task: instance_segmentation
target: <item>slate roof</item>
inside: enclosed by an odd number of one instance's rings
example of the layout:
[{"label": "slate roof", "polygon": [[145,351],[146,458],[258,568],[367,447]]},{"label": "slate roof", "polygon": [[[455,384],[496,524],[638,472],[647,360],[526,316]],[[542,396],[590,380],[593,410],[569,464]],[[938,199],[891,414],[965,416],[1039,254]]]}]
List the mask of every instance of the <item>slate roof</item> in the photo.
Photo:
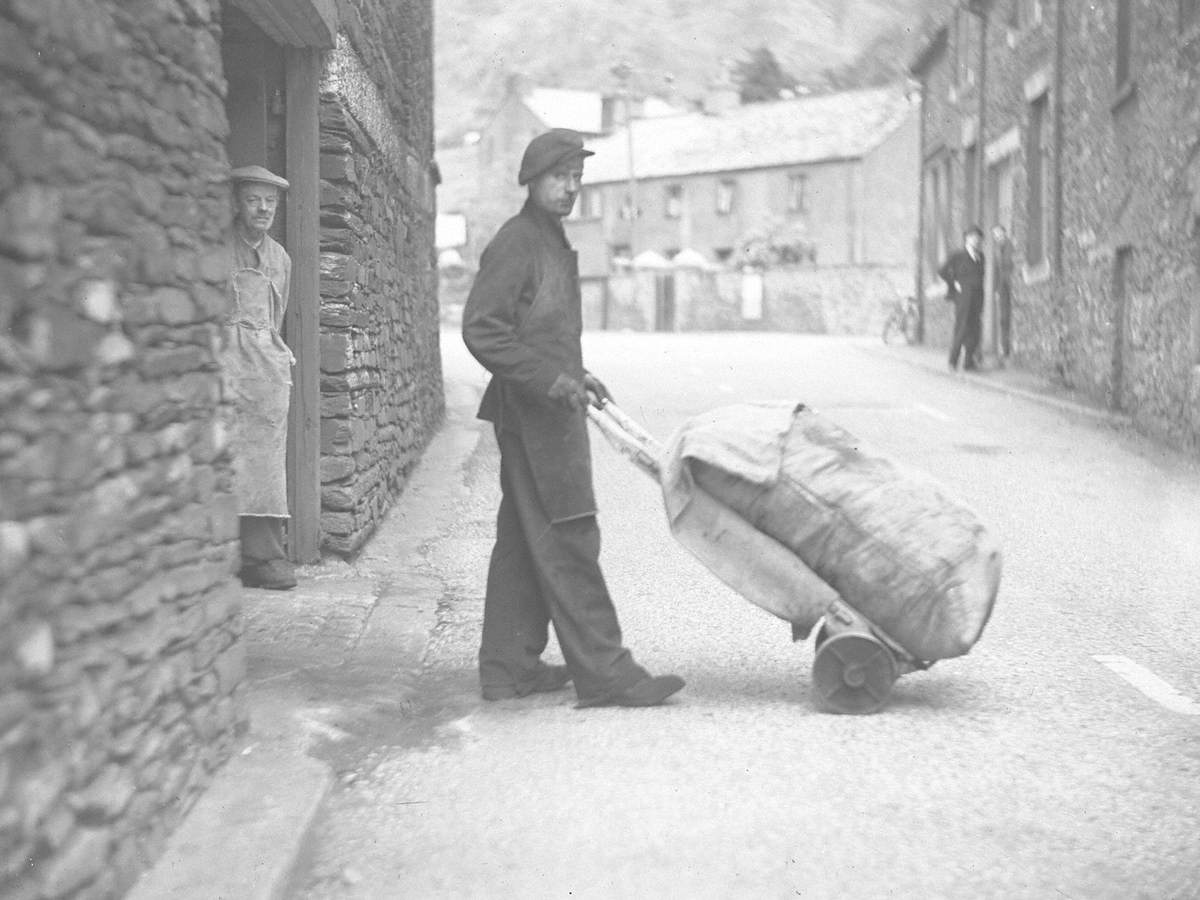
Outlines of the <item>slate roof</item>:
[{"label": "slate roof", "polygon": [[[549,128],[564,127],[576,130],[586,135],[599,135],[603,133],[603,113],[604,95],[598,92],[582,90],[534,87],[521,100]],[[642,100],[641,117],[650,118],[679,114],[680,110],[664,100],[654,97],[647,97]]]},{"label": "slate roof", "polygon": [[[877,146],[917,108],[903,85],[740,106],[718,115],[698,113],[633,121],[634,171],[639,179],[773,167],[861,157]],[[585,164],[585,182],[592,184],[628,180],[627,138],[624,129],[613,134],[587,141],[587,147],[596,153]]]}]

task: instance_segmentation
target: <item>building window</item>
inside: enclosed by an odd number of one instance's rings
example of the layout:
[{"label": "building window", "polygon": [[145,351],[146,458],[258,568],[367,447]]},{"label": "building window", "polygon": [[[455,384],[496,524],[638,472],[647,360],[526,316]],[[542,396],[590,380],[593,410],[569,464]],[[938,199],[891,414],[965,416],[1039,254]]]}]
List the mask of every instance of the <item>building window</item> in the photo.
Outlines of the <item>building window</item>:
[{"label": "building window", "polygon": [[959,25],[959,42],[961,46],[960,60],[961,72],[958,76],[958,80],[964,85],[968,87],[975,85],[975,72],[973,63],[974,55],[975,29],[973,28],[974,16],[960,10],[958,15]]},{"label": "building window", "polygon": [[720,215],[728,215],[733,211],[735,200],[737,183],[733,180],[722,180],[717,183],[716,190],[716,212]]},{"label": "building window", "polygon": [[797,214],[806,212],[806,189],[807,175],[797,173],[788,176],[787,197],[787,209],[789,213]]},{"label": "building window", "polygon": [[667,218],[674,219],[680,218],[682,213],[683,191],[682,185],[677,184],[667,185],[665,192],[665,207],[664,211]]},{"label": "building window", "polygon": [[1043,93],[1031,102],[1029,112],[1029,122],[1026,143],[1027,208],[1026,225],[1026,264],[1032,267],[1044,261],[1046,249],[1046,236],[1045,195],[1048,167],[1048,154],[1046,150],[1046,124],[1048,105],[1048,93]]},{"label": "building window", "polygon": [[[1192,365],[1198,369],[1200,369],[1200,291],[1193,290],[1192,295]],[[1196,272],[1200,276],[1200,215],[1193,219],[1191,234],[1197,237],[1193,244],[1193,249]],[[1200,370],[1196,374],[1200,377]]]},{"label": "building window", "polygon": [[954,231],[954,183],[952,159],[950,153],[945,153],[941,162],[941,182],[942,192],[940,197],[939,222],[941,248],[941,257],[945,260],[956,245],[958,239]]},{"label": "building window", "polygon": [[1041,24],[1043,20],[1043,9],[1042,0],[1015,0],[1010,20],[1017,29],[1026,29],[1035,27]]},{"label": "building window", "polygon": [[1123,409],[1125,405],[1124,399],[1126,354],[1129,341],[1129,286],[1133,256],[1132,247],[1125,246],[1116,249],[1114,260],[1112,295],[1112,319],[1114,332],[1112,338],[1113,355],[1112,360],[1112,384],[1110,401],[1113,409]]},{"label": "building window", "polygon": [[610,246],[610,258],[613,263],[621,263],[628,264],[632,258],[631,246],[627,244],[614,244]]},{"label": "building window", "polygon": [[1133,17],[1132,0],[1116,0],[1116,37],[1115,62],[1116,88],[1121,89],[1131,80],[1132,70],[1132,21]]},{"label": "building window", "polygon": [[579,211],[579,217],[586,219],[597,219],[602,217],[604,212],[604,194],[599,188],[586,188],[582,190],[576,207]]},{"label": "building window", "polygon": [[965,203],[965,219],[966,225],[977,224],[978,209],[977,198],[979,181],[977,144],[972,143],[965,150],[963,160],[964,169]]},{"label": "building window", "polygon": [[641,208],[635,209],[633,199],[627,192],[622,198],[620,210],[620,218],[627,220],[631,220],[641,215]]},{"label": "building window", "polygon": [[714,248],[713,253],[716,260],[721,263],[728,263],[733,255],[733,248],[729,247],[721,247],[719,248]]},{"label": "building window", "polygon": [[1179,26],[1181,30],[1187,29],[1196,24],[1200,17],[1200,0],[1180,0],[1179,17]]},{"label": "building window", "polygon": [[936,273],[954,246],[952,201],[953,195],[952,164],[951,154],[944,153],[927,165],[925,176],[925,194],[924,207],[926,212],[924,220],[925,233],[923,244],[925,254],[924,267],[928,283],[936,283]]},{"label": "building window", "polygon": [[939,223],[941,200],[940,174],[937,165],[931,165],[926,168],[925,176],[924,219],[924,231],[923,246],[925,254],[924,261],[924,271],[931,281],[932,275],[938,271],[942,258]]}]

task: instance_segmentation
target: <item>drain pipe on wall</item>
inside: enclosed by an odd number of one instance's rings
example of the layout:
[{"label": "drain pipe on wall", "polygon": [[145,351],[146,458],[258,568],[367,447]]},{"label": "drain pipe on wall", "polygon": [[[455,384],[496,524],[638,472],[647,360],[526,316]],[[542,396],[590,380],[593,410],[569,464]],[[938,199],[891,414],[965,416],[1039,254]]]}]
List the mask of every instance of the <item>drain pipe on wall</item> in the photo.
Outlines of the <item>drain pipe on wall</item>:
[{"label": "drain pipe on wall", "polygon": [[1065,36],[1066,0],[1059,0],[1056,4],[1054,80],[1055,155],[1054,160],[1054,265],[1053,272],[1056,277],[1061,275],[1062,269],[1063,239],[1063,190],[1062,179],[1064,148],[1064,111],[1065,101],[1064,92]]}]

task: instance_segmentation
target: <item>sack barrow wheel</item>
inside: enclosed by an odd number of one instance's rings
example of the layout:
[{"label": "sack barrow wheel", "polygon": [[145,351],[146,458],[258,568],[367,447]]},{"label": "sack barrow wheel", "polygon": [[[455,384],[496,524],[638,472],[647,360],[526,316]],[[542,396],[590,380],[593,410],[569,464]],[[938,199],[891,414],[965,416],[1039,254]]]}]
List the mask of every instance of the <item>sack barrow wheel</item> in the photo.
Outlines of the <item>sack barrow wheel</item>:
[{"label": "sack barrow wheel", "polygon": [[826,711],[849,714],[867,714],[877,712],[887,701],[898,675],[895,659],[887,646],[869,634],[856,631],[829,634],[819,645],[813,661],[812,688],[817,705]]}]

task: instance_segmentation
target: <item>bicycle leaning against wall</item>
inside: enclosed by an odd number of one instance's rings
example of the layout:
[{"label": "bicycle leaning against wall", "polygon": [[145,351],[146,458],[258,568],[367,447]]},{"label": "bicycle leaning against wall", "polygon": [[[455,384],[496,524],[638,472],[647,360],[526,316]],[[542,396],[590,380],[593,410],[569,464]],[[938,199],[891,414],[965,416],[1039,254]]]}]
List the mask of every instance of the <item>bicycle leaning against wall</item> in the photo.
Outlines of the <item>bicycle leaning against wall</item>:
[{"label": "bicycle leaning against wall", "polygon": [[882,337],[884,343],[889,344],[899,339],[903,339],[906,344],[916,344],[918,333],[919,313],[914,296],[906,296],[895,301],[893,308],[883,326]]}]

